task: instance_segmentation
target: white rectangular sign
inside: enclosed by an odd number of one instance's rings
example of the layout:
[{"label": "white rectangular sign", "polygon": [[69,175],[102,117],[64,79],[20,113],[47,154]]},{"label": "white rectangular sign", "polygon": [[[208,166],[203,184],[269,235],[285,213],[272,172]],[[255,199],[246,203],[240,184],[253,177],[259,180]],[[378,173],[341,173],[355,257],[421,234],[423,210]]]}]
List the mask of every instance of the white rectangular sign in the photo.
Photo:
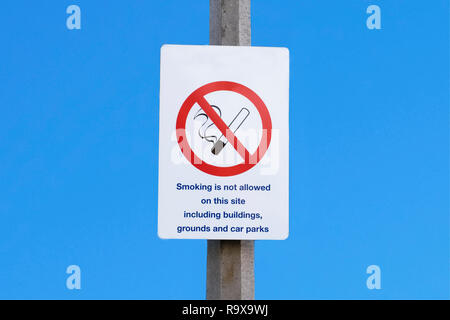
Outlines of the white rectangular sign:
[{"label": "white rectangular sign", "polygon": [[289,231],[289,51],[285,48],[253,47],[164,45],[161,50],[159,165],[158,236],[165,239],[287,239]]}]

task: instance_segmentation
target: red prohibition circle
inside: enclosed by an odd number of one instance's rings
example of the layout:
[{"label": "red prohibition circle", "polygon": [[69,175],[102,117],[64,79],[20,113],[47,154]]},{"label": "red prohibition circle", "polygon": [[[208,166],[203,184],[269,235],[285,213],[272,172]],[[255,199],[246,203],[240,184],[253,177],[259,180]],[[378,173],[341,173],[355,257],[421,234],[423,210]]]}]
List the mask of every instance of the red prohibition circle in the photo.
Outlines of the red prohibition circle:
[{"label": "red prohibition circle", "polygon": [[[220,81],[207,84],[199,88],[190,94],[181,106],[176,123],[176,130],[177,140],[183,154],[190,163],[200,170],[208,174],[216,176],[235,176],[247,171],[256,165],[262,159],[270,144],[272,132],[272,124],[269,112],[265,104],[259,96],[253,91],[247,87],[238,83],[226,81]],[[258,111],[261,117],[263,132],[260,142],[256,151],[251,155],[229,129],[224,133],[226,125],[211,107],[204,97],[208,94],[216,91],[231,91],[242,95],[252,102]],[[209,115],[211,119],[227,138],[229,142],[244,159],[242,163],[232,166],[222,167],[209,164],[197,156],[191,148],[187,140],[186,133],[186,121],[189,113],[195,103],[198,103],[203,110]]]}]

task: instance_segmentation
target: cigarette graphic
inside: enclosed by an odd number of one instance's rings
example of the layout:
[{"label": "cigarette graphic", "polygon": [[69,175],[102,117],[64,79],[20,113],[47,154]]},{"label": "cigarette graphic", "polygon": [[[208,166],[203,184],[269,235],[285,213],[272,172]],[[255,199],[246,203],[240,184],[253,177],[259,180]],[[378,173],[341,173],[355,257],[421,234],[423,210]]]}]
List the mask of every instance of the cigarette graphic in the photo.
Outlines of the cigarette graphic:
[{"label": "cigarette graphic", "polygon": [[[228,127],[233,133],[237,133],[236,132],[242,124],[247,118],[249,116],[250,112],[247,108],[242,108],[239,112],[231,122]],[[211,150],[211,151],[214,155],[218,155],[222,150],[228,142],[224,136],[222,133],[222,135],[213,146]]]}]

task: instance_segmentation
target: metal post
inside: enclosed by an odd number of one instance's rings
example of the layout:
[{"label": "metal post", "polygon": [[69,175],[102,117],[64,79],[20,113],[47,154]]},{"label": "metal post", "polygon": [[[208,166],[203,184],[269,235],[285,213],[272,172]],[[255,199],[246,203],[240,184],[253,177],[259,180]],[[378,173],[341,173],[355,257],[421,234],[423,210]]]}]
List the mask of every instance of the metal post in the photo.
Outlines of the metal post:
[{"label": "metal post", "polygon": [[[224,240],[208,240],[207,257],[207,283],[206,296],[208,300],[254,300],[254,241]],[[210,45],[216,45],[251,46],[251,33],[250,0],[210,0]]]}]

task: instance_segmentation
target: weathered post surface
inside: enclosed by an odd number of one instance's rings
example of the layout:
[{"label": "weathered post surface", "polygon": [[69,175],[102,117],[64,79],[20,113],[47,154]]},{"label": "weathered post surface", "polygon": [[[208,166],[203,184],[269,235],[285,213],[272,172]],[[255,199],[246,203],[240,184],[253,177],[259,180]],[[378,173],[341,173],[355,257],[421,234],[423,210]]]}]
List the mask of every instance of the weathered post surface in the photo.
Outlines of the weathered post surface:
[{"label": "weathered post surface", "polygon": [[[208,240],[207,257],[207,283],[206,296],[208,300],[254,300],[254,241],[226,240]],[[251,46],[251,29],[250,0],[210,0],[210,45]]]}]

